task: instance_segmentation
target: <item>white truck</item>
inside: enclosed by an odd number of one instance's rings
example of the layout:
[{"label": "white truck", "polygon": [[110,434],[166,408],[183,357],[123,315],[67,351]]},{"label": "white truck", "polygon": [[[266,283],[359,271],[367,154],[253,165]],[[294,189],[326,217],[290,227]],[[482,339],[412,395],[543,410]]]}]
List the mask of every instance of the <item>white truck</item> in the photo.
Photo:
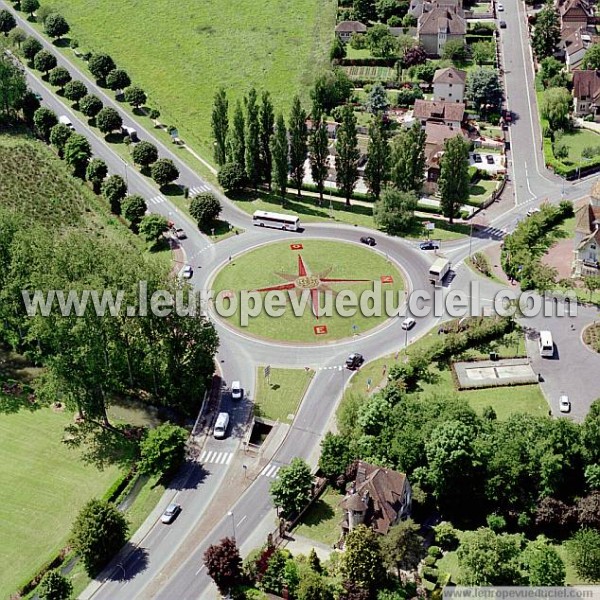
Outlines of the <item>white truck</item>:
[{"label": "white truck", "polygon": [[444,278],[450,269],[451,265],[448,259],[441,257],[436,259],[429,269],[429,281],[437,287],[441,287]]}]

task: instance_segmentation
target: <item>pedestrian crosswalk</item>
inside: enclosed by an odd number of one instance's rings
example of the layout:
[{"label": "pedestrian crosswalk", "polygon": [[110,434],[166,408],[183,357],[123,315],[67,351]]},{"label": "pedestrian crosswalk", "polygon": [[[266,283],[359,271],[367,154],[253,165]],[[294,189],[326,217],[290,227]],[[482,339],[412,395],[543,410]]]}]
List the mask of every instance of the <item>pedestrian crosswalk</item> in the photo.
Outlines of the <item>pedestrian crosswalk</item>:
[{"label": "pedestrian crosswalk", "polygon": [[204,192],[210,191],[210,190],[209,186],[205,184],[201,184],[201,185],[189,188],[189,197],[192,198],[197,195]]},{"label": "pedestrian crosswalk", "polygon": [[229,465],[231,461],[233,456],[233,452],[227,452],[209,451],[205,450],[202,454],[200,458],[200,462],[203,463],[220,464]]},{"label": "pedestrian crosswalk", "polygon": [[164,196],[160,195],[159,195],[149,199],[148,202],[150,204],[160,204],[166,202],[166,198]]},{"label": "pedestrian crosswalk", "polygon": [[262,471],[260,474],[266,477],[271,478],[276,478],[281,466],[273,463],[269,463]]},{"label": "pedestrian crosswalk", "polygon": [[479,230],[479,234],[485,237],[491,237],[495,239],[501,239],[506,235],[506,231],[495,227],[490,226]]}]

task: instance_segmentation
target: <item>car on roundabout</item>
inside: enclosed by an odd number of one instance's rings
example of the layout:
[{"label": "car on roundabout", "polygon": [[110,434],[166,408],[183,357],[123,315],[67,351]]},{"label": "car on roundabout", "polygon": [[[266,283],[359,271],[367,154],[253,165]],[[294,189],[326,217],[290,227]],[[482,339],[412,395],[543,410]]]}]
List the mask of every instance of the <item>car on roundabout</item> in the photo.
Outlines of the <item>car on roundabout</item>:
[{"label": "car on roundabout", "polygon": [[374,238],[370,236],[364,236],[360,238],[360,242],[369,246],[375,246],[376,242]]},{"label": "car on roundabout", "polygon": [[355,370],[359,369],[364,362],[364,357],[359,353],[353,353],[348,356],[345,362],[345,367],[350,370]]},{"label": "car on roundabout", "polygon": [[419,248],[422,250],[437,250],[440,248],[440,244],[437,242],[430,240],[419,243]]},{"label": "car on roundabout", "polygon": [[186,279],[190,279],[193,275],[193,270],[192,266],[188,265],[185,265],[181,270],[179,274],[181,278]]},{"label": "car on roundabout", "polygon": [[416,320],[414,318],[410,317],[405,319],[404,319],[400,327],[404,330],[409,330],[413,328],[416,324]]}]

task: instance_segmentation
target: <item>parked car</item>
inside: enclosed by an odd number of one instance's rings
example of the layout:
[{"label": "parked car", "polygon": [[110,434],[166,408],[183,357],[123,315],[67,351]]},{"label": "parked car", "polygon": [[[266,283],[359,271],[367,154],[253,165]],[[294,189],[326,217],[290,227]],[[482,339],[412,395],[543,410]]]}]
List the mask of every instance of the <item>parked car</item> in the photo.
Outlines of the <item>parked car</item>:
[{"label": "parked car", "polygon": [[492,155],[486,155],[486,158],[487,164],[493,165],[495,161],[494,160],[494,156]]},{"label": "parked car", "polygon": [[440,247],[439,243],[435,241],[430,240],[419,243],[419,248],[422,250],[438,250]]},{"label": "parked car", "polygon": [[182,228],[175,228],[174,233],[177,239],[185,239],[188,237],[187,236],[185,232]]},{"label": "parked car", "polygon": [[529,217],[533,215],[541,212],[540,208],[535,207],[537,208],[532,208],[527,211],[527,216]]},{"label": "parked car", "polygon": [[500,28],[502,29],[506,29],[507,27],[507,25],[505,21],[503,20],[502,19],[499,23]]},{"label": "parked car", "polygon": [[243,395],[243,391],[241,387],[241,385],[239,381],[233,381],[231,387],[231,395],[233,399],[241,399]]},{"label": "parked car", "polygon": [[375,246],[376,244],[376,242],[374,238],[369,236],[365,236],[360,238],[360,242],[369,246]]},{"label": "parked car", "polygon": [[504,11],[504,7],[502,3],[498,3],[497,5],[497,9],[499,12],[503,12]]},{"label": "parked car", "polygon": [[414,318],[410,317],[408,318],[407,318],[402,322],[401,326],[403,330],[409,330],[416,325],[416,321]]},{"label": "parked car", "polygon": [[571,404],[568,395],[564,394],[562,394],[559,400],[559,404],[560,412],[565,413],[569,413],[571,410]]},{"label": "parked car", "polygon": [[193,270],[192,266],[188,265],[185,265],[180,272],[180,276],[184,279],[190,279],[193,275]]},{"label": "parked car", "polygon": [[71,121],[67,116],[63,115],[60,115],[58,119],[59,124],[62,124],[68,127],[69,129],[74,130],[74,127]]},{"label": "parked car", "polygon": [[473,155],[473,159],[475,163],[481,163],[482,161],[481,155],[477,153],[474,153]]},{"label": "parked car", "polygon": [[351,370],[355,370],[359,368],[364,362],[364,358],[361,354],[357,353],[352,353],[347,357],[345,364],[346,368]]},{"label": "parked car", "polygon": [[166,524],[170,524],[177,516],[181,510],[181,506],[176,503],[170,503],[167,508],[161,517],[161,522]]}]

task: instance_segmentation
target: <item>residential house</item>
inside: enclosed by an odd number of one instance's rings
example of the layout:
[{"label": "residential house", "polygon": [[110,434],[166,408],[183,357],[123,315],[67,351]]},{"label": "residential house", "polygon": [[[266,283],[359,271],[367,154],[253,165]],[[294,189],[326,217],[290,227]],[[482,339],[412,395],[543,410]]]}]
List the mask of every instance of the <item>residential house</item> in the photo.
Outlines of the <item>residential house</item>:
[{"label": "residential house", "polygon": [[577,70],[573,72],[574,115],[577,117],[584,117],[588,115],[593,115],[595,120],[600,121],[600,71],[590,70]]},{"label": "residential house", "polygon": [[347,493],[341,503],[344,513],[344,519],[342,523],[342,531],[344,535],[360,524],[364,524],[380,534],[385,535],[393,525],[409,517],[412,503],[412,489],[405,474],[393,470],[380,467],[358,460],[353,464],[353,474],[354,480],[350,485]]},{"label": "residential house", "polygon": [[413,113],[413,117],[421,122],[423,128],[429,122],[441,123],[459,129],[465,117],[465,111],[466,107],[464,103],[441,102],[418,99],[414,102]]},{"label": "residential house", "polygon": [[558,10],[560,18],[561,28],[568,27],[582,26],[585,27],[594,23],[594,14],[593,9],[588,0],[565,0],[562,2],[559,1]]},{"label": "residential house", "polygon": [[[336,139],[338,129],[340,124],[336,122],[330,121],[326,121],[325,123],[327,131],[328,138],[332,140]],[[312,119],[307,119],[306,122],[307,129],[309,133],[313,131],[313,127],[314,127]]]},{"label": "residential house", "polygon": [[367,26],[362,23],[357,21],[342,21],[336,26],[335,31],[340,40],[345,43],[349,42],[353,34],[365,34],[367,30]]},{"label": "residential house", "polygon": [[426,11],[418,18],[417,31],[417,38],[428,55],[435,56],[440,56],[447,41],[456,40],[460,41],[464,43],[467,29],[466,18],[465,20],[463,9],[457,5],[444,5],[436,1],[430,10]]},{"label": "residential house", "polygon": [[409,6],[408,13],[416,19],[419,19],[423,13],[431,10],[436,4],[448,6],[457,6],[462,8],[462,0],[411,0]]},{"label": "residential house", "polygon": [[440,174],[440,160],[443,154],[445,141],[458,135],[462,136],[466,140],[468,140],[468,134],[462,128],[450,126],[440,123],[428,122],[425,127],[426,140],[425,147],[426,171],[426,182],[425,187],[426,191],[431,192],[435,191]]},{"label": "residential house", "polygon": [[583,26],[579,26],[574,28],[568,27],[563,29],[561,33],[560,54],[563,55],[568,71],[572,71],[581,68],[582,62],[589,46],[597,41],[597,37]]},{"label": "residential house", "polygon": [[434,101],[443,102],[450,102],[463,103],[465,88],[467,73],[452,67],[435,70],[433,81]]},{"label": "residential house", "polygon": [[590,196],[575,210],[575,233],[574,256],[572,267],[572,277],[582,277],[588,275],[600,275],[600,182],[597,181],[592,188]]}]

